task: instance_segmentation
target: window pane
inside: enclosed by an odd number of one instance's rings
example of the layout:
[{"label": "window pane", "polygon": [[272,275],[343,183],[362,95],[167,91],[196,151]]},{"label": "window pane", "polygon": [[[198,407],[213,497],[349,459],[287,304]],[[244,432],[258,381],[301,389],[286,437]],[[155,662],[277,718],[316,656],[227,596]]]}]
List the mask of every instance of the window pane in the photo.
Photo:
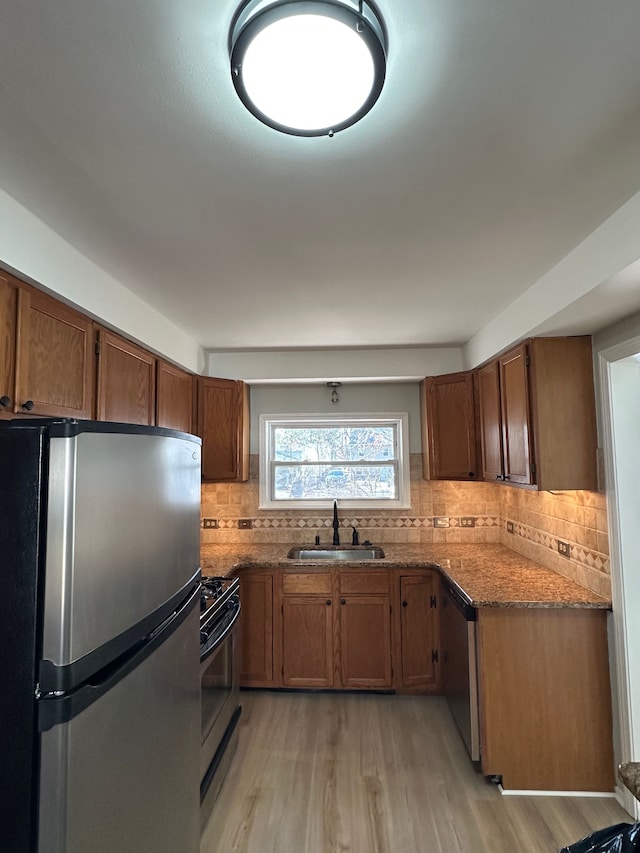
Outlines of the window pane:
[{"label": "window pane", "polygon": [[359,498],[378,499],[393,499],[397,497],[396,468],[392,465],[360,466],[344,466],[310,465],[279,465],[274,468],[275,477],[274,500],[282,500],[355,499]]},{"label": "window pane", "polygon": [[393,460],[395,456],[395,428],[391,426],[347,426],[343,427],[275,427],[274,432],[274,460],[279,461],[331,462],[336,461],[374,461]]}]

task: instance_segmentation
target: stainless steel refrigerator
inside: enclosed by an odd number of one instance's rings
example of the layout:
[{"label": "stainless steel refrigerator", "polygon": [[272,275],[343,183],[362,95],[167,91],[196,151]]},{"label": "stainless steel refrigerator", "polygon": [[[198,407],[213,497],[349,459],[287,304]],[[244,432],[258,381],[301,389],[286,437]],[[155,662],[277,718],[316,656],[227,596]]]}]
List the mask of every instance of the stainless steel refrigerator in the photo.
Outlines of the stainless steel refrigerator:
[{"label": "stainless steel refrigerator", "polygon": [[201,444],[198,438],[170,430],[77,420],[0,422],[0,846],[5,853],[198,853],[199,841],[200,686],[199,681],[199,532]]}]

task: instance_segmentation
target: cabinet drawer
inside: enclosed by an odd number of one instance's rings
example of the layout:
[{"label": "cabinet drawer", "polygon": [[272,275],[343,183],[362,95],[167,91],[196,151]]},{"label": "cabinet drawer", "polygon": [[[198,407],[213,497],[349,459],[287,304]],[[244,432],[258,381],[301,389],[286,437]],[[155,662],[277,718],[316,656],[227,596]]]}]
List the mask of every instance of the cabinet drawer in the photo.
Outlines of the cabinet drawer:
[{"label": "cabinet drawer", "polygon": [[331,572],[315,572],[313,573],[284,573],[283,578],[283,594],[315,593],[315,594],[331,596]]},{"label": "cabinet drawer", "polygon": [[362,595],[373,594],[389,594],[389,575],[387,571],[380,571],[376,569],[366,572],[340,572],[340,592],[344,594],[358,594]]}]

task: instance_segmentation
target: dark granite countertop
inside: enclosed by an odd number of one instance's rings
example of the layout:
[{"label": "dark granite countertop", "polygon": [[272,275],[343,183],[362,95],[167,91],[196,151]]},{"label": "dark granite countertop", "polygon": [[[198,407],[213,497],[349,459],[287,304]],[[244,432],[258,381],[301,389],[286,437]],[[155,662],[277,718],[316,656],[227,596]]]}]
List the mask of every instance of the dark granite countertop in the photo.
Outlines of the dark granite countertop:
[{"label": "dark granite countertop", "polygon": [[384,545],[385,558],[376,560],[331,562],[287,559],[290,542],[273,545],[234,545],[204,546],[202,557],[202,573],[224,575],[239,571],[258,567],[299,571],[318,571],[337,566],[342,569],[364,568],[368,570],[414,568],[438,568],[443,576],[453,583],[471,605],[478,607],[582,608],[609,609],[612,602],[552,570],[539,565],[502,545],[487,544],[471,545]]}]

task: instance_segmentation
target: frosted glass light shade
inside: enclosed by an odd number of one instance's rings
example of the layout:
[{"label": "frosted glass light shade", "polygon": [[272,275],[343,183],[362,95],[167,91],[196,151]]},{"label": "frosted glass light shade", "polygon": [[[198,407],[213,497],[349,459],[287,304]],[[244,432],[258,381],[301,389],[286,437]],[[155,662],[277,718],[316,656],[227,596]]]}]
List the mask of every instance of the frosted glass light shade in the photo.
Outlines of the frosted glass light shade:
[{"label": "frosted glass light shade", "polygon": [[357,11],[346,6],[320,0],[305,0],[269,6],[233,28],[231,61],[233,81],[238,94],[249,110],[264,123],[286,133],[304,136],[330,135],[356,122],[369,111],[379,96],[384,81],[385,57],[381,26],[379,32]]}]

